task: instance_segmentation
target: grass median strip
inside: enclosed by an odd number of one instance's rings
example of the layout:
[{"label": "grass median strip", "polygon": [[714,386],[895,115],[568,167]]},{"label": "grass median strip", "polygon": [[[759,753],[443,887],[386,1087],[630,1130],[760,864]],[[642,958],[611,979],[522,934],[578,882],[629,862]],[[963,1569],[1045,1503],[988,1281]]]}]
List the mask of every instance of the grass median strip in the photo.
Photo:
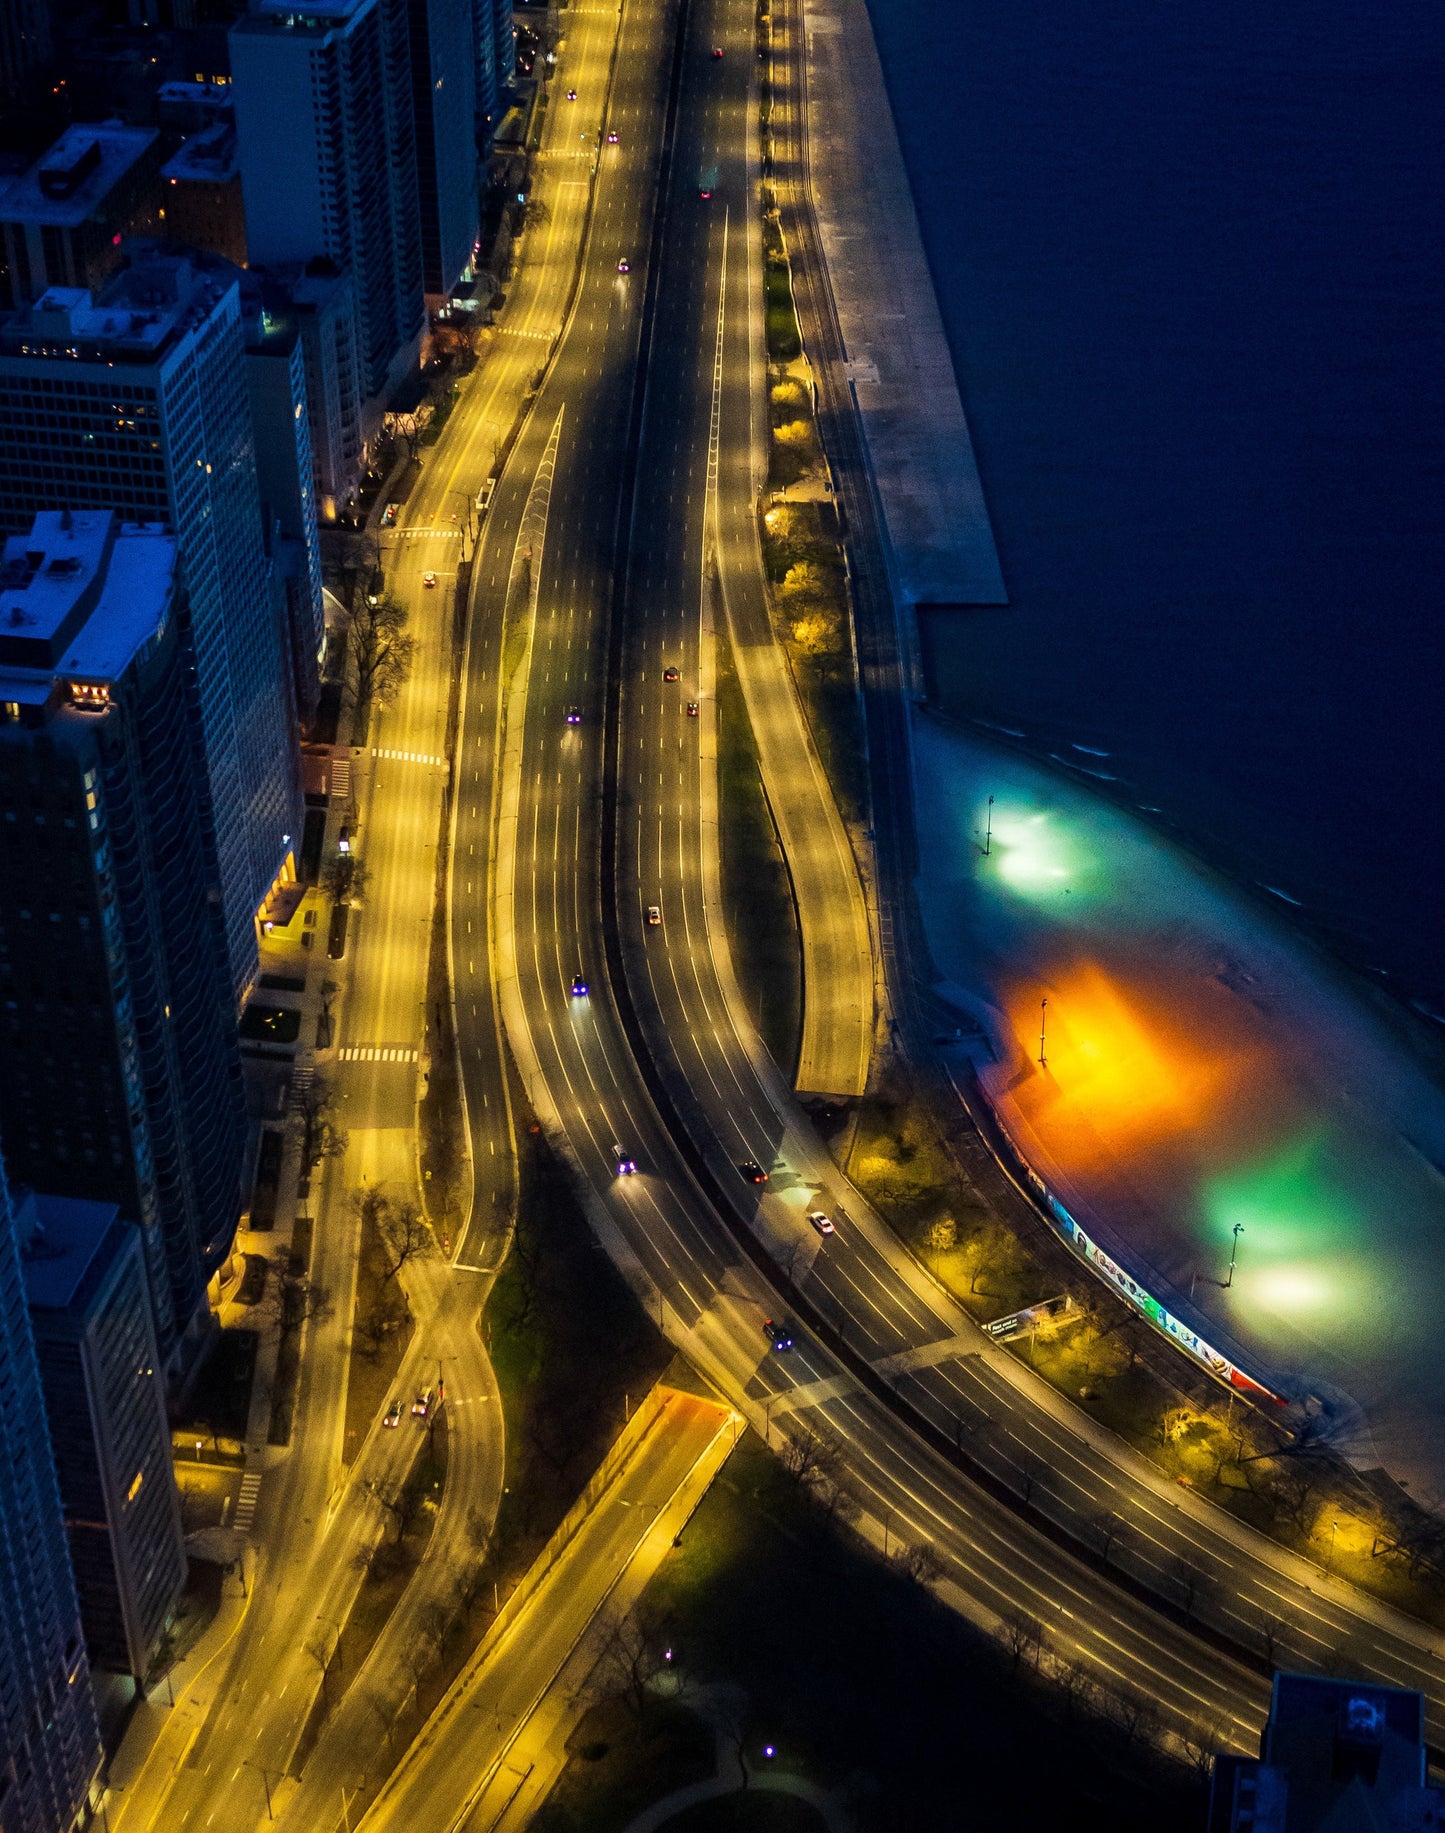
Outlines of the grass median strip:
[{"label": "grass median strip", "polygon": [[728,641],[720,634],[717,640],[717,681],[719,808],[722,899],[739,982],[765,1046],[781,1068],[791,1076],[797,1062],[802,1030],[802,953],[797,918],[785,861],[763,789],[758,753]]}]

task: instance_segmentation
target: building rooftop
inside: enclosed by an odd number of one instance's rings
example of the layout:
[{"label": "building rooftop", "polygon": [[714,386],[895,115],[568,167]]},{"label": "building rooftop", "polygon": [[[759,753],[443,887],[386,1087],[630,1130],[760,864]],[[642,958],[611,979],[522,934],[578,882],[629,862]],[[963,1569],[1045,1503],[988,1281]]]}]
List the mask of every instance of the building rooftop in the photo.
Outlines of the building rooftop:
[{"label": "building rooftop", "polygon": [[95,297],[84,289],[52,286],[31,305],[0,317],[0,350],[25,356],[72,356],[90,360],[156,362],[172,344],[205,319],[237,279],[239,270],[222,258],[145,239],[127,244],[126,263]]},{"label": "building rooftop", "polygon": [[219,121],[188,138],[162,169],[161,177],[171,183],[188,182],[223,183],[237,176],[239,172],[236,129],[229,121]]},{"label": "building rooftop", "polygon": [[158,140],[155,131],[113,123],[73,126],[26,172],[0,189],[0,220],[76,227],[98,211],[116,184]]},{"label": "building rooftop", "polygon": [[174,539],[158,525],[119,524],[111,511],[74,512],[61,510],[38,514],[30,533],[7,540],[0,563],[0,699],[33,702],[44,695],[55,672],[96,684],[113,681],[123,673],[140,647],[165,623],[174,590],[176,555]]},{"label": "building rooftop", "polygon": [[236,21],[231,30],[232,35],[273,34],[284,32],[319,34],[334,29],[345,29],[374,7],[376,0],[260,0],[259,4]]},{"label": "building rooftop", "polygon": [[15,1217],[27,1302],[33,1309],[61,1311],[82,1303],[113,1256],[113,1248],[108,1239],[119,1220],[119,1208],[113,1203],[75,1199],[29,1192],[18,1203]]}]

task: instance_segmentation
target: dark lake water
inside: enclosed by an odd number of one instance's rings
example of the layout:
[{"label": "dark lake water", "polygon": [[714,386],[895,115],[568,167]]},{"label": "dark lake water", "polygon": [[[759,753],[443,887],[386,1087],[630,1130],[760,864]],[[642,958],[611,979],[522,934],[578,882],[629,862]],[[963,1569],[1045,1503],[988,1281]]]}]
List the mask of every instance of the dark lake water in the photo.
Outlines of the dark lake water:
[{"label": "dark lake water", "polygon": [[871,0],[877,34],[1012,601],[1008,610],[935,614],[924,634],[935,690],[953,712],[1024,732],[1030,745],[1114,778],[1108,793],[1148,805],[1238,876],[1280,888],[1353,959],[1388,971],[1398,992],[1445,1013],[1445,200],[1445,8],[1416,0],[1251,4],[1235,0]]}]

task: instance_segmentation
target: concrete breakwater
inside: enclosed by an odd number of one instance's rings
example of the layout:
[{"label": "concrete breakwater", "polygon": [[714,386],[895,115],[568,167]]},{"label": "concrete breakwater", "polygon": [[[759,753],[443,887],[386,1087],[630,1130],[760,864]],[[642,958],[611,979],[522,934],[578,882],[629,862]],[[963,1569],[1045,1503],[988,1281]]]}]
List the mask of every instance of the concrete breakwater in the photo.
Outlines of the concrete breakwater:
[{"label": "concrete breakwater", "polygon": [[808,0],[804,8],[807,143],[812,201],[845,350],[846,379],[859,412],[887,542],[890,582],[900,606],[1002,605],[1007,597],[971,439],[924,249],[865,0]]}]

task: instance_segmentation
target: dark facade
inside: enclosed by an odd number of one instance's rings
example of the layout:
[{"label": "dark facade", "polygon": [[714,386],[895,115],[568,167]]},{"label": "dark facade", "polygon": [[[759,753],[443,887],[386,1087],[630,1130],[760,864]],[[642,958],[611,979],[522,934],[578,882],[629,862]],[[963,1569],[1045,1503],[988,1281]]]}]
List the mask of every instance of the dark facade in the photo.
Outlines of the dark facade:
[{"label": "dark facade", "polygon": [[475,27],[473,0],[409,0],[413,111],[415,119],[419,209],[424,286],[428,297],[448,300],[472,257],[479,222],[476,110],[477,63],[471,38]]},{"label": "dark facade", "polygon": [[257,913],[291,868],[301,815],[296,722],[276,593],[264,545],[237,270],[220,258],[141,242],[125,247],[125,264],[96,298],[81,290],[53,289],[26,312],[0,317],[0,530],[27,531],[37,514],[60,507],[115,512],[125,520],[167,522],[175,534],[184,574],[207,761],[205,787],[212,805],[233,989],[238,1004],[255,975],[258,943]]},{"label": "dark facade", "polygon": [[99,1732],[66,1540],[11,1207],[4,1177],[0,1172],[0,1430],[0,1599],[0,1825],[6,1833],[66,1833],[82,1819],[101,1760]]},{"label": "dark facade", "polygon": [[1418,1833],[1445,1825],[1445,1793],[1428,1785],[1422,1694],[1417,1691],[1303,1674],[1281,1673],[1275,1675],[1270,1715],[1262,1735],[1260,1758],[1217,1757],[1211,1787],[1208,1833]]},{"label": "dark facade", "polygon": [[407,0],[266,0],[231,29],[230,46],[249,257],[270,268],[328,257],[351,279],[363,397],[374,425],[395,385],[416,363],[425,319]]},{"label": "dark facade", "polygon": [[[205,1280],[229,1247],[240,1209],[243,1109],[193,664],[184,610],[174,582],[174,544],[159,529],[118,529],[110,515],[38,517],[35,532],[7,543],[0,599],[0,1062],[0,1131],[13,1176],[38,1189],[115,1204],[141,1225],[162,1356],[168,1358],[203,1308]],[[76,588],[76,604],[54,628],[41,591],[55,564],[76,561],[54,589]]]},{"label": "dark facade", "polygon": [[138,1231],[112,1205],[28,1194],[16,1206],[24,1276],[85,1638],[92,1666],[146,1678],[183,1590],[187,1568],[148,1287]]}]

